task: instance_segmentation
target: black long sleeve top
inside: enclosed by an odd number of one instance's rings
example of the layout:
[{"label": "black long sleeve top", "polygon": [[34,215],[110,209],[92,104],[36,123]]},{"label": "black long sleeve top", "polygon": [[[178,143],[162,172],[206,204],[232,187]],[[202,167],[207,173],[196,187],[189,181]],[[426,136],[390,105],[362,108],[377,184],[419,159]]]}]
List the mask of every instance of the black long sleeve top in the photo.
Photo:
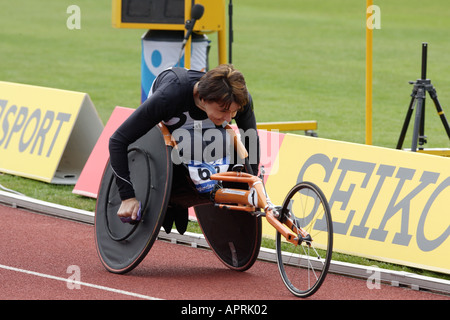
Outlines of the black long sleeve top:
[{"label": "black long sleeve top", "polygon": [[[156,125],[162,121],[171,132],[179,128],[193,128],[194,123],[199,121],[203,123],[204,129],[215,125],[208,119],[207,114],[195,105],[193,93],[195,85],[205,73],[192,70],[187,70],[187,83],[182,83],[175,73],[169,69],[161,73],[155,80],[152,86],[152,93],[148,99],[133,112],[113,134],[109,141],[110,163],[116,177],[116,182],[122,200],[135,197],[134,189],[130,179],[127,154],[128,146],[144,135]],[[252,129],[256,130],[256,123],[251,96],[249,102],[242,110],[238,111],[234,119],[238,128],[244,130]],[[259,161],[259,139],[257,139],[257,159],[251,163],[253,172],[257,172]],[[245,147],[249,150],[249,141],[244,141]]]}]

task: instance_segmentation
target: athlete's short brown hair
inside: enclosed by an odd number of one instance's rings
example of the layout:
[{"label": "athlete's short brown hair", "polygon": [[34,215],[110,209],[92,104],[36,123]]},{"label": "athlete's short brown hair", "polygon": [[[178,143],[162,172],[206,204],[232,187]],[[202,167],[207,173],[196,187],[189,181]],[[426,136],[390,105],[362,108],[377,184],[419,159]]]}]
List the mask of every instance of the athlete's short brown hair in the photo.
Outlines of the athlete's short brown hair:
[{"label": "athlete's short brown hair", "polygon": [[242,108],[249,102],[248,92],[243,74],[239,71],[235,69],[233,65],[229,64],[223,64],[209,71],[199,80],[198,87],[199,98],[209,102],[215,102],[222,106],[224,109],[228,109],[233,102],[235,102]]}]

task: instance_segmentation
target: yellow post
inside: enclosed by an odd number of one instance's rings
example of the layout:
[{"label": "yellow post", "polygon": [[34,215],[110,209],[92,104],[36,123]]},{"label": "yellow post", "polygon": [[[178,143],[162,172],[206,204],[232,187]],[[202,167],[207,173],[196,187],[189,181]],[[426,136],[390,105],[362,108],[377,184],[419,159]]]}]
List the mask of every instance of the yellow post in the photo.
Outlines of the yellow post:
[{"label": "yellow post", "polygon": [[226,31],[222,29],[218,31],[218,58],[219,64],[226,64],[227,62],[227,40]]},{"label": "yellow post", "polygon": [[366,144],[371,145],[372,143],[372,62],[373,40],[373,25],[368,26],[368,21],[370,21],[371,10],[368,9],[373,5],[373,0],[367,0],[366,9]]},{"label": "yellow post", "polygon": [[[186,43],[184,50],[184,67],[188,69],[192,68],[191,67],[191,47],[192,41],[191,43],[191,38],[190,36],[188,40]],[[191,15],[192,5],[190,1],[185,1],[185,21],[190,19]]]}]

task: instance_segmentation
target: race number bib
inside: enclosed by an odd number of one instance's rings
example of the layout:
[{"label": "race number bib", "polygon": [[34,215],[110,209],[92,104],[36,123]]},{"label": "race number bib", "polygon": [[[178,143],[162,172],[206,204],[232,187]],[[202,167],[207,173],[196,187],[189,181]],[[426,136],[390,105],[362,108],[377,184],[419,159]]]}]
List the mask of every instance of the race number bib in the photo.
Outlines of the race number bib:
[{"label": "race number bib", "polygon": [[199,193],[207,193],[212,191],[214,187],[218,182],[210,179],[211,175],[216,173],[225,172],[228,170],[229,164],[230,162],[228,157],[224,157],[224,158],[216,160],[217,161],[206,163],[208,162],[190,161],[188,164],[188,166],[190,177]]}]

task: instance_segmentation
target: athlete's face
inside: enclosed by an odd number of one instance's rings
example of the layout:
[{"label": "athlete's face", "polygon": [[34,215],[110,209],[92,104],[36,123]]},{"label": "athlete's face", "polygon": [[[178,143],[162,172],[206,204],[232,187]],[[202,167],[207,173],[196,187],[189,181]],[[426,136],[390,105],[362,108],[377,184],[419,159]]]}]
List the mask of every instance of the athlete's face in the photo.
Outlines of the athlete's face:
[{"label": "athlete's face", "polygon": [[207,102],[202,99],[202,109],[206,112],[209,119],[216,125],[221,125],[225,122],[230,123],[232,119],[236,114],[239,109],[239,105],[235,102],[232,103],[228,109],[223,108],[221,105],[215,102]]}]

